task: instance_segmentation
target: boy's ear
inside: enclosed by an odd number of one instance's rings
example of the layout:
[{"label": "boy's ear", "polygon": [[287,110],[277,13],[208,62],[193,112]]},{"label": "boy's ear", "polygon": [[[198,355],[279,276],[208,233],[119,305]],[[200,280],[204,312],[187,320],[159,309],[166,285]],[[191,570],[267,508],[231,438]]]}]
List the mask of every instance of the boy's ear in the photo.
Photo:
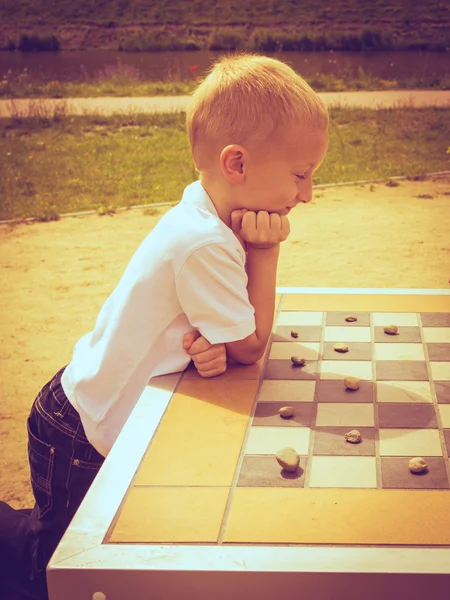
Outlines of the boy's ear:
[{"label": "boy's ear", "polygon": [[220,156],[220,160],[223,173],[226,178],[233,183],[238,183],[243,180],[244,168],[243,164],[244,160],[244,149],[240,146],[236,144],[232,144],[225,147],[222,151]]}]

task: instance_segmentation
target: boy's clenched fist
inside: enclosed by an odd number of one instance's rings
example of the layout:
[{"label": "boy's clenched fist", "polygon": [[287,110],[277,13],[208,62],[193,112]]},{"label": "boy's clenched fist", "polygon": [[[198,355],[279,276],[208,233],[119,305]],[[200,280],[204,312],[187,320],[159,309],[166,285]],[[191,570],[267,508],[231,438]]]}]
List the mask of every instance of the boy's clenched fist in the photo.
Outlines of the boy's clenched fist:
[{"label": "boy's clenched fist", "polygon": [[256,212],[245,209],[238,209],[231,212],[231,228],[236,233],[249,245],[259,248],[270,248],[286,240],[290,232],[290,223],[286,216],[274,212],[260,211]]},{"label": "boy's clenched fist", "polygon": [[184,335],[183,340],[183,348],[191,357],[201,377],[208,378],[212,377],[225,373],[227,366],[227,360],[225,343],[215,344],[211,344],[201,335],[199,331],[195,330]]}]

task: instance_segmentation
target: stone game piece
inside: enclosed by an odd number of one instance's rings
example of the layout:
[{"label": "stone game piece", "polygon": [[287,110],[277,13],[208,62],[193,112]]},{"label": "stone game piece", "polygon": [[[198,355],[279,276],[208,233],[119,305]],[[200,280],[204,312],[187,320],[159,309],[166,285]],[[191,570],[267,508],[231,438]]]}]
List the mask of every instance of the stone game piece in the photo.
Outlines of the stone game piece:
[{"label": "stone game piece", "polygon": [[291,330],[291,337],[294,338],[298,338],[298,334],[299,335],[297,331],[293,330]]},{"label": "stone game piece", "polygon": [[279,411],[280,416],[284,418],[288,418],[292,417],[295,413],[295,408],[292,406],[287,406],[280,408]]},{"label": "stone game piece", "polygon": [[398,327],[395,325],[388,325],[383,328],[384,332],[391,335],[396,335],[398,332]]},{"label": "stone game piece", "polygon": [[298,468],[300,461],[300,457],[293,447],[287,447],[277,452],[275,456],[280,466],[287,471],[293,472]]},{"label": "stone game piece", "polygon": [[344,435],[346,441],[350,443],[359,443],[362,441],[362,437],[359,431],[357,430],[351,430]]},{"label": "stone game piece", "polygon": [[428,467],[425,461],[422,457],[416,457],[409,460],[409,470],[413,473],[420,473],[426,470],[427,470]]},{"label": "stone game piece", "polygon": [[335,352],[345,353],[349,350],[347,345],[343,343],[337,343],[333,345]]},{"label": "stone game piece", "polygon": [[305,359],[300,357],[292,356],[291,359],[292,364],[295,366],[301,366],[299,367],[305,366],[306,362],[306,360]]},{"label": "stone game piece", "polygon": [[347,389],[355,390],[359,389],[359,380],[358,378],[349,376],[349,377],[344,378],[344,384]]},{"label": "stone game piece", "polygon": [[348,322],[356,322],[357,320],[357,318],[353,316],[347,316],[346,318],[345,316],[345,321]]}]

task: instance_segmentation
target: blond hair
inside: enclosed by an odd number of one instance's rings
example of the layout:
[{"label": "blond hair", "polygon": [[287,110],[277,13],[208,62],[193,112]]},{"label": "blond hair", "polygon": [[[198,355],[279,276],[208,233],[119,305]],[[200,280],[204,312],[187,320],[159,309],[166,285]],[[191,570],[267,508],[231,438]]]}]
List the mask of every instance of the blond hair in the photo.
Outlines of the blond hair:
[{"label": "blond hair", "polygon": [[286,129],[296,125],[313,126],[325,131],[328,126],[328,112],[323,102],[310,86],[287,64],[276,59],[252,53],[239,53],[223,56],[210,67],[206,77],[194,91],[186,113],[186,127],[193,160],[198,170],[209,167],[224,147],[230,144],[241,144],[250,151],[261,152],[274,138],[281,128]]}]

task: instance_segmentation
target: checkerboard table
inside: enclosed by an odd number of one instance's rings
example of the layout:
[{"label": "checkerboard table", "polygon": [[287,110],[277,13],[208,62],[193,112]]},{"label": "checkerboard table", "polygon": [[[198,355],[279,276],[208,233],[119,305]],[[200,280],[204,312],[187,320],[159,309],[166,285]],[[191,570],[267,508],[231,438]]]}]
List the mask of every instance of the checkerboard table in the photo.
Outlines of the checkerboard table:
[{"label": "checkerboard table", "polygon": [[[450,313],[354,313],[355,322],[345,322],[346,312],[299,312],[281,311],[278,318],[254,411],[237,485],[244,487],[370,488],[387,489],[450,489],[448,476],[450,441]],[[283,445],[295,448],[302,458],[301,470],[291,476],[281,470],[272,457]],[[407,467],[408,459],[418,455],[425,457],[429,470],[420,476],[411,473]],[[345,442],[344,434],[354,427],[362,433],[363,441],[359,445]],[[342,379],[347,376],[360,378],[359,390],[346,389]],[[292,405],[296,412],[291,420],[279,417],[279,408]],[[307,357],[305,368],[295,368],[289,357],[297,355]],[[399,328],[397,335],[385,334],[383,326],[395,322]],[[347,342],[348,352],[338,354],[333,348],[335,342]],[[298,331],[298,339],[291,338],[291,330]]]},{"label": "checkerboard table", "polygon": [[[272,334],[263,358],[252,366],[229,365],[226,373],[213,379],[203,380],[191,365],[185,372],[151,380],[48,567],[50,598],[80,598],[67,590],[74,573],[87,598],[149,598],[224,599],[235,593],[251,598],[348,598],[349,588],[369,600],[397,598],[450,598],[450,292],[441,290],[343,290],[290,288],[277,290],[277,307]],[[292,473],[281,468],[274,455],[283,447],[292,447],[300,457],[299,468]],[[429,468],[416,475],[407,468],[410,457],[422,456]],[[347,442],[343,434],[357,428],[363,437],[359,445]],[[343,378],[353,376],[361,381],[358,390],[346,389]],[[296,414],[288,420],[279,416],[280,407],[293,406]],[[335,352],[334,343],[346,343],[349,352]],[[305,366],[293,366],[291,356],[305,358]],[[397,335],[384,333],[385,325],[397,325]],[[348,314],[357,318],[346,322]]]}]

